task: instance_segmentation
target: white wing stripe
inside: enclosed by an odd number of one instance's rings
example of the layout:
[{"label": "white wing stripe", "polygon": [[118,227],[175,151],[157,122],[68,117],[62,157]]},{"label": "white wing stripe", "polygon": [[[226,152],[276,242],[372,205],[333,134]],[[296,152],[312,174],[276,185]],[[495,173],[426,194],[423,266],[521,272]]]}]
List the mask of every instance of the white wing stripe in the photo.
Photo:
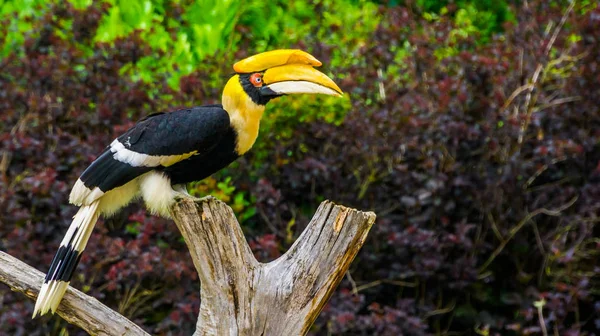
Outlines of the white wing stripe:
[{"label": "white wing stripe", "polygon": [[126,163],[134,167],[147,167],[168,166],[184,159],[188,158],[197,152],[193,152],[179,155],[167,155],[157,156],[138,153],[126,148],[122,143],[116,139],[110,144],[110,149],[113,154],[113,158],[121,162]]}]

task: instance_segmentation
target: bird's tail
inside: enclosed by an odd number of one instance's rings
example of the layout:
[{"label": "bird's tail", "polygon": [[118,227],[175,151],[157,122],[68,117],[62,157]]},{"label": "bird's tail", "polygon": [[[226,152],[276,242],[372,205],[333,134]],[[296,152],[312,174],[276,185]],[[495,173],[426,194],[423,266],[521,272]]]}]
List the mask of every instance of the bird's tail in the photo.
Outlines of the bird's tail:
[{"label": "bird's tail", "polygon": [[98,218],[99,213],[98,208],[99,199],[88,205],[81,206],[79,210],[75,215],[71,224],[53,260],[37,298],[33,314],[34,319],[38,314],[43,315],[50,311],[54,314],[70,282],[71,278]]}]

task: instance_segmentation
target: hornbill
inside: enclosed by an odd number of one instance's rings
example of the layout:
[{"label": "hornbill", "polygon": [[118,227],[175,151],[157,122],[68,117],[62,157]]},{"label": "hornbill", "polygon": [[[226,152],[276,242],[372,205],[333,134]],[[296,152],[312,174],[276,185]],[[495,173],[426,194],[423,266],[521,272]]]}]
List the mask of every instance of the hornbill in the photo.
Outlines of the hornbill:
[{"label": "hornbill", "polygon": [[236,74],[226,83],[222,96],[222,104],[201,106],[164,113],[155,113],[144,118],[116,139],[88,166],[74,185],[68,202],[80,207],[65,235],[47,273],[36,302],[33,315],[55,312],[67,288],[99,215],[110,216],[137,198],[142,197],[149,212],[169,218],[170,208],[177,197],[189,197],[185,188],[185,183],[201,180],[225,167],[248,151],[253,145],[258,135],[260,121],[266,105],[271,99],[289,94],[322,94],[340,96],[343,92],[329,77],[313,68],[322,64],[315,57],[301,50],[274,50],[249,57],[234,64],[233,68]]}]

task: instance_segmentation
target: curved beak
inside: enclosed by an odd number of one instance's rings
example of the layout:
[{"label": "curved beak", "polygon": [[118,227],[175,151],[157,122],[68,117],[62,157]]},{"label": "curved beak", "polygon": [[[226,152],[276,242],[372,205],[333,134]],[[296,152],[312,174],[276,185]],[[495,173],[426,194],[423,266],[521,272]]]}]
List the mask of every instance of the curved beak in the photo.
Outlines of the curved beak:
[{"label": "curved beak", "polygon": [[261,88],[261,94],[266,95],[306,94],[323,94],[337,96],[341,96],[344,92],[337,86],[333,80],[321,72],[315,69],[311,65],[299,64],[286,64],[288,65],[277,66],[266,70],[263,75],[263,83],[266,85]]},{"label": "curved beak", "polygon": [[344,93],[328,76],[313,68],[323,64],[313,56],[306,52],[296,49],[280,49],[261,53],[242,60],[234,64],[233,68],[238,73],[245,73],[264,72],[263,77],[263,85],[260,90],[261,95],[268,97],[274,97],[289,94],[300,94],[304,93],[313,94],[322,94],[340,96]]}]

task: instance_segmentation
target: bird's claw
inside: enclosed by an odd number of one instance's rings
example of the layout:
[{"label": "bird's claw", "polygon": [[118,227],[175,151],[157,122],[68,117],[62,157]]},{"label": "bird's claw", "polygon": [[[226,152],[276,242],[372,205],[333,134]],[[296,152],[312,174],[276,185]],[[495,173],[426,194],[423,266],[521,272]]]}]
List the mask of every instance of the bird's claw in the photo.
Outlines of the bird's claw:
[{"label": "bird's claw", "polygon": [[202,197],[196,197],[186,193],[177,192],[174,197],[175,201],[184,200],[190,200],[196,203],[200,203],[210,201],[208,200],[214,199],[214,197],[210,195]]}]

